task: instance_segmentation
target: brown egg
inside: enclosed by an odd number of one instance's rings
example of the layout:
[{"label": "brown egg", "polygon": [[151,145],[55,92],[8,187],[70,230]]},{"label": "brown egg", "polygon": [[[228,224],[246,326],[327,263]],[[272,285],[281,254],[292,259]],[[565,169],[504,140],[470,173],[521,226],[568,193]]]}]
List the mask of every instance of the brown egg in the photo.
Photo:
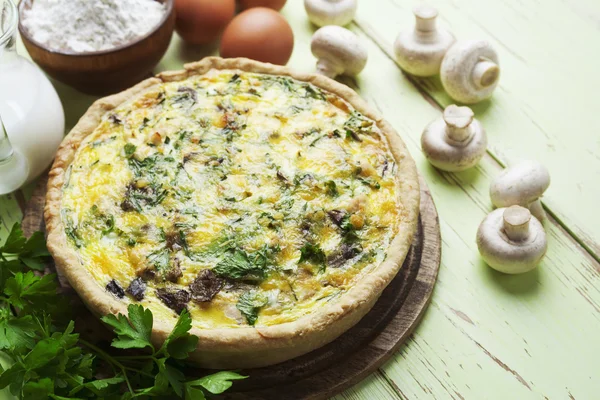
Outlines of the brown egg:
[{"label": "brown egg", "polygon": [[175,0],[176,20],[176,30],[183,40],[191,44],[206,44],[214,41],[218,39],[225,28],[235,15],[235,0]]},{"label": "brown egg", "polygon": [[293,51],[294,41],[292,29],[285,19],[277,12],[269,8],[259,7],[249,9],[236,16],[225,29],[221,42],[220,49],[221,56],[226,58],[239,57],[246,57],[259,61],[282,65],[286,64],[289,60]]},{"label": "brown egg", "polygon": [[273,9],[279,11],[285,4],[287,0],[240,0],[239,3],[242,9],[245,9],[257,7],[265,7]]}]

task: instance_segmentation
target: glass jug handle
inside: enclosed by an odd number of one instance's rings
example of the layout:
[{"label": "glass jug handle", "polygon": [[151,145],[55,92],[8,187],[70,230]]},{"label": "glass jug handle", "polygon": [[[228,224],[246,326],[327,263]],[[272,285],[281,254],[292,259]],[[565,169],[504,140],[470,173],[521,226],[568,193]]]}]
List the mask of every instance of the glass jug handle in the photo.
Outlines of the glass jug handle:
[{"label": "glass jug handle", "polygon": [[29,163],[23,154],[12,146],[7,133],[3,122],[0,115],[0,195],[8,194],[20,188],[26,182],[29,171]]}]

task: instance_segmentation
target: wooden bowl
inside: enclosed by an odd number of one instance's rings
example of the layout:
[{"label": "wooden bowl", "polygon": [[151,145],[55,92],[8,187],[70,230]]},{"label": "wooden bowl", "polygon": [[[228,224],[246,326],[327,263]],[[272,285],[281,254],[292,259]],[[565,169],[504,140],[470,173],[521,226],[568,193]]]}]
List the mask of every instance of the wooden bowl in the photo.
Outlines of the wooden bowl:
[{"label": "wooden bowl", "polygon": [[[145,35],[129,43],[107,50],[92,52],[77,53],[50,49],[33,39],[19,17],[19,30],[25,46],[33,60],[50,76],[85,93],[96,95],[104,95],[118,92],[150,76],[153,69],[163,56],[169,45],[173,32],[175,23],[174,0],[156,0],[166,5],[166,12],[159,24],[151,31]],[[19,16],[23,16],[23,10],[30,8],[35,0],[22,0],[19,5]]]}]

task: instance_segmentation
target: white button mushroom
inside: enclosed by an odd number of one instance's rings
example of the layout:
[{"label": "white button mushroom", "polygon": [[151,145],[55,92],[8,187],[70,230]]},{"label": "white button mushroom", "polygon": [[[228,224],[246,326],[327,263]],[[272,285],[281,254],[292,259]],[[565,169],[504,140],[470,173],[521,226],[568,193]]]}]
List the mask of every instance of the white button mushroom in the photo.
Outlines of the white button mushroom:
[{"label": "white button mushroom", "polygon": [[477,233],[477,246],[482,257],[489,266],[498,271],[510,274],[524,273],[533,269],[541,261],[547,250],[546,234],[540,222],[532,215],[528,209],[518,206],[512,206],[507,208],[499,208],[490,213],[482,222]]},{"label": "white button mushroom", "polygon": [[350,75],[355,75],[362,71],[366,64],[368,56],[367,50],[356,35],[347,29],[337,26],[332,25],[318,29],[313,36],[311,42],[311,50],[313,55],[318,58],[317,65],[317,73],[333,78],[341,74]]},{"label": "white button mushroom", "polygon": [[492,183],[490,189],[490,195],[492,203],[496,207],[507,207],[513,205],[518,205],[529,208],[529,209],[537,219],[541,220],[545,217],[545,213],[539,200],[550,185],[550,178],[548,170],[541,164],[535,161],[527,160],[513,165],[503,170],[497,178]]},{"label": "white button mushroom", "polygon": [[444,171],[461,171],[472,167],[477,164],[485,153],[487,145],[487,136],[480,122],[473,118],[473,111],[467,107],[459,107],[455,105],[450,105],[444,110],[443,117],[433,121],[424,129],[421,139],[421,145],[423,153],[431,164]]},{"label": "white button mushroom", "polygon": [[437,10],[432,7],[423,5],[414,7],[413,12],[416,18],[415,28],[411,31],[400,32],[394,44],[396,59],[402,69],[411,74],[424,77],[436,75],[440,72],[440,67],[443,58],[447,51],[455,41],[455,37],[449,32],[443,29],[436,28],[436,18],[438,14]]},{"label": "white button mushroom", "polygon": [[304,4],[309,20],[316,25],[320,27],[328,25],[334,25],[343,26],[349,24],[353,19],[355,15],[357,6],[357,0],[305,0]]},{"label": "white button mushroom", "polygon": [[500,74],[498,55],[488,42],[480,40],[469,40],[456,42],[446,53],[442,62],[440,72],[442,84],[448,95],[457,101],[467,104],[472,104],[490,98],[498,83]]}]

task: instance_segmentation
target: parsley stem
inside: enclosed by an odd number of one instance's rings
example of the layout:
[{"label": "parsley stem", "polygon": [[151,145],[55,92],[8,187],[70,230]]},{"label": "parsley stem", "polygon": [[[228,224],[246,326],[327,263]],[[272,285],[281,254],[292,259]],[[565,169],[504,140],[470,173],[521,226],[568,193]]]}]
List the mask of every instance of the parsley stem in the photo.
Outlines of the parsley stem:
[{"label": "parsley stem", "polygon": [[151,359],[151,356],[149,355],[141,355],[137,356],[115,356],[114,358],[118,360],[147,360]]},{"label": "parsley stem", "polygon": [[103,359],[107,362],[119,368],[122,373],[129,390],[132,395],[134,392],[127,376],[126,370],[127,368],[120,363],[107,353],[98,347],[94,345],[83,339],[79,339],[79,342],[83,345],[94,351]]},{"label": "parsley stem", "polygon": [[124,367],[125,370],[131,371],[136,373],[142,375],[152,378],[155,378],[155,376],[149,373],[139,370],[135,368],[128,367]]}]

